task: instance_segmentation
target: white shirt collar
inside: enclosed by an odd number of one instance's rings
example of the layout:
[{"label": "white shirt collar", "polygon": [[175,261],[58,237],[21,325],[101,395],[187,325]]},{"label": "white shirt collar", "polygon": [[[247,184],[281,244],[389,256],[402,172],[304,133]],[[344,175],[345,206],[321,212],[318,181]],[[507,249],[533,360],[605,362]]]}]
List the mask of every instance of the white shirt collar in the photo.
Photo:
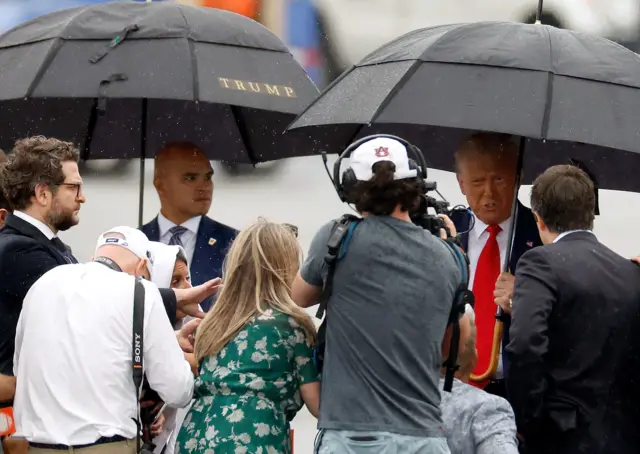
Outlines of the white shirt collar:
[{"label": "white shirt collar", "polygon": [[[159,236],[161,237],[167,233],[172,227],[176,226],[176,224],[165,217],[160,213],[158,214]],[[186,228],[193,233],[197,234],[200,223],[202,216],[196,216],[191,218],[180,225]]]},{"label": "white shirt collar", "polygon": [[13,215],[27,222],[37,228],[48,240],[52,240],[53,238],[57,236],[46,224],[39,220],[23,212],[17,210],[13,210]]},{"label": "white shirt collar", "polygon": [[573,230],[564,232],[560,234],[554,239],[552,243],[556,243],[557,242],[561,239],[570,234],[578,232],[587,232],[592,234],[594,233],[590,230],[584,230],[578,229],[580,230]]},{"label": "white shirt collar", "polygon": [[[470,234],[474,236],[475,239],[479,239],[481,235],[485,232],[488,227],[489,226],[482,221],[474,214],[474,220],[475,220],[473,228]],[[508,232],[510,227],[511,217],[508,218],[508,219],[499,224],[503,232]]]}]

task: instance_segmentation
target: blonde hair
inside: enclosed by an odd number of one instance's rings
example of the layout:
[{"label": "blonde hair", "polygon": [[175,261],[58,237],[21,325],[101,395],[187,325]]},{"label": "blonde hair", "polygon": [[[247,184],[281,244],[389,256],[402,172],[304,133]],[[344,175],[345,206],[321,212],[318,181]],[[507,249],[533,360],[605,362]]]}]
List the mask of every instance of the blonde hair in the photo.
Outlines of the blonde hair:
[{"label": "blonde hair", "polygon": [[487,154],[494,154],[513,158],[517,158],[519,152],[518,145],[514,140],[512,136],[505,134],[497,133],[480,132],[471,135],[462,142],[454,154],[456,172],[460,172],[460,162],[471,153]]},{"label": "blonde hair", "polygon": [[291,286],[299,268],[302,256],[301,248],[292,230],[284,225],[269,222],[263,219],[259,219],[238,234],[227,254],[223,267],[223,287],[215,304],[198,328],[195,345],[195,354],[198,361],[204,358],[217,355],[254,317],[268,309],[279,311],[290,316],[303,328],[311,342],[315,343],[316,335],[315,326],[310,316],[291,299]]}]

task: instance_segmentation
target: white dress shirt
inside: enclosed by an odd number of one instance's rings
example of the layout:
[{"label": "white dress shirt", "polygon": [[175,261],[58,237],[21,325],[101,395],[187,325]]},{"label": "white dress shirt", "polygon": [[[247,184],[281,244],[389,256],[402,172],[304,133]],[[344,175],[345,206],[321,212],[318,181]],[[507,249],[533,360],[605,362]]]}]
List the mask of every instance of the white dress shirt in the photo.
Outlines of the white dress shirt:
[{"label": "white dress shirt", "polygon": [[[180,225],[188,229],[180,237],[190,265],[193,261],[193,257],[195,249],[198,230],[202,216],[195,216]],[[176,225],[176,224],[169,220],[160,213],[158,215],[159,237],[161,243],[168,244],[173,235],[168,231]]]},{"label": "white dress shirt", "polygon": [[572,231],[567,231],[560,234],[554,239],[552,243],[556,243],[557,242],[564,237],[572,233],[579,232],[587,232],[592,234],[594,233],[590,230],[570,230]]},{"label": "white dress shirt", "polygon": [[21,211],[17,210],[13,211],[13,215],[27,222],[37,228],[40,232],[44,234],[47,239],[50,240],[57,236],[46,224],[35,218]]},{"label": "white dress shirt", "polygon": [[[136,438],[136,425],[133,419],[138,413],[132,370],[133,302],[134,278],[128,274],[116,272],[99,263],[92,262],[85,264],[62,265],[44,274],[31,288],[25,297],[16,332],[14,366],[17,383],[14,405],[16,436],[32,442],[73,445],[94,443],[98,438],[119,435],[129,439]],[[179,346],[165,310],[159,291],[154,284],[144,281],[145,297],[143,355],[145,373],[151,386],[167,404],[177,407],[186,406],[192,398],[194,378]]]},{"label": "white dress shirt", "polygon": [[[475,222],[473,227],[468,236],[468,246],[466,252],[470,262],[469,269],[470,276],[469,285],[469,290],[473,288],[478,261],[482,251],[486,244],[489,238],[488,225],[481,221],[474,215]],[[511,217],[499,225],[502,230],[497,234],[496,239],[499,247],[501,272],[504,268],[509,238],[509,232],[511,221]],[[502,378],[502,356],[500,353],[498,367],[496,373],[496,378]]]},{"label": "white dress shirt", "polygon": [[[469,233],[468,240],[467,254],[470,262],[470,277],[469,288],[472,289],[473,287],[476,269],[480,255],[489,238],[488,225],[481,221],[474,215],[475,222],[473,228]],[[503,229],[498,233],[496,238],[500,252],[500,257],[501,271],[503,270],[507,251],[511,218],[510,218],[498,225]]]}]

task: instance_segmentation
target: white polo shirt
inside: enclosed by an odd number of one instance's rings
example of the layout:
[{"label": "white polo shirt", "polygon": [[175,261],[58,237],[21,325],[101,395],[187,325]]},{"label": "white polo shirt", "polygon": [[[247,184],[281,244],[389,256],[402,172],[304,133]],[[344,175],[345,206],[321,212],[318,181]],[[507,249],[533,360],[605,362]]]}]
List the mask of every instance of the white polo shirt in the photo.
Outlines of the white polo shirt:
[{"label": "white polo shirt", "polygon": [[[137,407],[132,372],[133,303],[134,277],[124,273],[116,272],[99,263],[61,265],[44,274],[27,293],[18,323],[15,343],[14,372],[17,378],[14,412],[17,432],[14,436],[40,443],[74,445],[94,443],[98,438],[119,435],[129,439],[135,439]],[[159,291],[154,284],[144,281],[145,297],[143,350],[145,373],[151,386],[167,404],[176,407],[185,407],[192,399],[194,380],[189,364],[185,360],[165,310]]]}]

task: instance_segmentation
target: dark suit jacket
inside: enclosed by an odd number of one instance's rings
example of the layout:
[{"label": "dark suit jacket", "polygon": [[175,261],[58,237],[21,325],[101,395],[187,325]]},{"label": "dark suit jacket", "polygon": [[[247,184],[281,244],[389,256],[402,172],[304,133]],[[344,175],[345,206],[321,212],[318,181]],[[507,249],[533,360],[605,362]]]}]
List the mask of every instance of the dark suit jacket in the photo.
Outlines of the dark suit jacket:
[{"label": "dark suit jacket", "polygon": [[[190,265],[191,279],[194,286],[199,285],[217,277],[222,277],[222,265],[227,252],[238,232],[233,228],[213,220],[203,215],[199,224],[194,254]],[[160,241],[160,233],[157,217],[140,228],[151,241]],[[209,310],[213,302],[211,297],[200,304],[205,312]],[[212,245],[210,240],[215,240]]]},{"label": "dark suit jacket", "polygon": [[640,274],[638,267],[598,242],[595,236],[588,232],[573,232],[555,243],[529,251],[521,257],[517,271],[510,336],[512,340],[505,350],[512,367],[507,385],[519,430],[524,436],[528,452],[573,454],[640,453],[640,432],[637,427],[640,416]]},{"label": "dark suit jacket", "polygon": [[0,231],[0,298],[0,373],[9,375],[13,375],[13,365],[14,343],[18,319],[22,308],[23,300],[31,286],[44,274],[58,265],[63,265],[68,263],[64,257],[54,246],[50,240],[34,226],[18,217],[10,214],[5,221],[5,225]]},{"label": "dark suit jacket", "polygon": [[[510,256],[509,268],[512,274],[514,274],[521,256],[526,252],[534,247],[542,245],[534,216],[530,209],[518,202],[517,216],[516,221],[516,235],[514,239],[511,258]],[[504,357],[504,349],[509,342],[509,333],[511,318],[508,314],[504,314],[503,319],[504,324],[503,329],[502,343],[503,351],[503,374],[505,378],[508,377],[509,369],[508,359]],[[458,232],[465,232],[469,230],[471,217],[459,214],[453,214],[452,219]],[[464,249],[468,250],[468,232],[460,235],[461,242]]]}]

